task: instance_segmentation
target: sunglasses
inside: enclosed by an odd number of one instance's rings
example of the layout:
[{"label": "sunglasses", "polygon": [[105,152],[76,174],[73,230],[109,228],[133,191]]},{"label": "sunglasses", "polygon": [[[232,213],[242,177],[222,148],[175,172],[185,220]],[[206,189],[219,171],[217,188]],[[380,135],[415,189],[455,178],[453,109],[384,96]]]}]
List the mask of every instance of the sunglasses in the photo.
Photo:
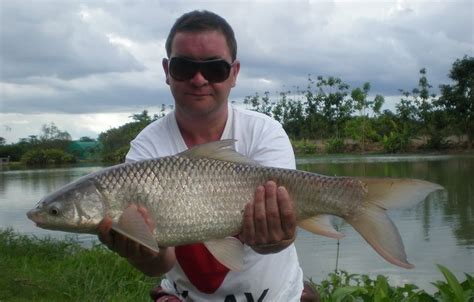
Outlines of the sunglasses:
[{"label": "sunglasses", "polygon": [[190,79],[194,77],[199,70],[204,77],[208,82],[213,83],[219,83],[225,81],[229,76],[232,65],[223,59],[218,59],[202,61],[192,60],[180,57],[172,57],[169,61],[169,73],[175,80],[180,81],[185,81]]}]

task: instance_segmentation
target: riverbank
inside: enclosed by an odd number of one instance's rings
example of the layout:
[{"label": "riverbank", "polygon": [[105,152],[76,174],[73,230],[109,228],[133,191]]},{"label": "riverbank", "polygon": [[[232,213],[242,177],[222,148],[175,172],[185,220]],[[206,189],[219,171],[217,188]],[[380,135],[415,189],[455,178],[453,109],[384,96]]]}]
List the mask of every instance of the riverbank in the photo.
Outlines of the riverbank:
[{"label": "riverbank", "polygon": [[469,143],[466,136],[451,136],[446,138],[435,148],[430,145],[428,137],[421,137],[413,139],[402,149],[395,148],[397,152],[388,152],[386,146],[381,142],[374,142],[368,141],[364,143],[351,139],[343,139],[321,140],[310,139],[290,140],[296,156],[326,154],[362,155],[369,155],[373,154],[384,155],[390,155],[395,153],[399,155],[408,154],[453,154],[472,153],[474,150],[469,147]]},{"label": "riverbank", "polygon": [[[159,282],[159,278],[149,278],[134,269],[123,259],[100,245],[95,245],[91,248],[84,248],[72,237],[67,240],[59,240],[48,238],[39,238],[18,234],[10,230],[0,230],[0,297],[0,301],[144,301],[149,301],[148,291]],[[326,279],[312,285],[321,294],[321,301],[354,301],[358,299],[365,301],[468,301],[473,297],[474,277],[466,273],[466,279],[460,283],[448,270],[439,267],[447,280],[432,280],[438,290],[430,295],[413,284],[407,284],[400,287],[390,286],[390,276],[378,276],[374,280],[365,275],[350,274],[346,272],[330,273]]]}]

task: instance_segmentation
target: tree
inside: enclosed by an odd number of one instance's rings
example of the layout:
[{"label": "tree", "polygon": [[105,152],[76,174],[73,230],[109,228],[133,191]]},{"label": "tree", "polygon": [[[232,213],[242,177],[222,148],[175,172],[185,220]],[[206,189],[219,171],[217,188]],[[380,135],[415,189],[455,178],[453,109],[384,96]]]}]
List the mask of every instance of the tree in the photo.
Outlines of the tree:
[{"label": "tree", "polygon": [[285,92],[280,92],[280,99],[276,103],[272,110],[272,114],[275,119],[280,122],[285,130],[292,139],[298,139],[302,138],[305,123],[304,118],[305,118],[304,114],[303,105],[299,100],[296,100],[290,97],[291,91]]},{"label": "tree", "polygon": [[316,97],[316,103],[322,104],[321,113],[329,127],[329,134],[335,136],[336,138],[340,138],[340,133],[344,123],[350,118],[353,111],[352,99],[346,97],[348,94],[349,85],[345,83],[339,78],[331,77],[325,78],[321,76],[318,76],[316,86],[318,89]]},{"label": "tree", "polygon": [[6,139],[2,137],[0,137],[0,146],[4,146],[6,143]]},{"label": "tree", "polygon": [[256,92],[254,96],[246,96],[244,99],[243,103],[247,105],[250,105],[252,110],[271,116],[272,110],[274,104],[270,103],[269,92],[265,91],[263,96],[262,97],[257,93]]},{"label": "tree", "polygon": [[155,114],[153,118],[149,116],[148,111],[145,110],[140,113],[134,114],[129,117],[134,121],[125,124],[117,128],[113,128],[101,133],[98,138],[98,140],[102,145],[101,154],[102,160],[105,162],[109,162],[116,163],[124,161],[126,155],[129,149],[130,141],[134,139],[138,134],[138,133],[155,119],[160,117]]},{"label": "tree", "polygon": [[474,138],[474,57],[465,56],[461,59],[458,59],[454,62],[451,70],[448,76],[455,82],[451,85],[440,85],[441,96],[438,100],[438,104],[446,109],[450,123],[452,123],[459,135],[463,134],[467,134],[469,144],[469,148],[472,148],[472,142]]},{"label": "tree", "polygon": [[352,99],[354,103],[354,108],[359,111],[359,116],[353,119],[350,124],[352,131],[352,135],[355,139],[360,140],[362,145],[361,147],[363,153],[365,150],[365,142],[368,135],[375,136],[375,131],[373,131],[371,126],[369,116],[371,115],[366,111],[369,109],[373,111],[375,116],[380,114],[380,110],[384,102],[384,98],[380,95],[376,95],[373,100],[368,100],[368,94],[370,90],[370,82],[364,83],[362,88],[356,88],[352,90],[351,95]]},{"label": "tree", "polygon": [[95,139],[91,138],[88,136],[82,136],[84,137],[80,137],[79,141],[82,142],[95,142]]},{"label": "tree", "polygon": [[66,131],[62,131],[56,126],[54,122],[52,122],[48,125],[49,124],[44,124],[42,127],[41,132],[42,130],[42,134],[40,137],[41,141],[64,140],[70,141],[71,137],[70,134]]},{"label": "tree", "polygon": [[[441,129],[437,128],[434,122],[435,118],[435,109],[434,105],[436,94],[430,94],[429,88],[432,88],[426,76],[426,69],[423,68],[419,71],[420,77],[417,88],[413,88],[411,92],[400,89],[399,90],[402,94],[401,102],[396,105],[397,113],[402,132],[406,135],[408,135],[410,139],[419,134],[421,134],[428,138],[427,145],[439,147],[442,140]],[[433,143],[434,140],[438,143]]]}]

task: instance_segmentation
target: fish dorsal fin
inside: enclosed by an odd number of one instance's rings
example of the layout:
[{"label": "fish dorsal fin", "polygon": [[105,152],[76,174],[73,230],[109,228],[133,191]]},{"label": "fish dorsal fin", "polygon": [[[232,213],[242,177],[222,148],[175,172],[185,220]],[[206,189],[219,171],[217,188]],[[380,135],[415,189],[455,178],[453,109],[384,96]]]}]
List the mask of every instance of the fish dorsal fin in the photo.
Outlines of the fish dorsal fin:
[{"label": "fish dorsal fin", "polygon": [[225,139],[227,140],[222,140],[203,144],[195,146],[177,155],[190,158],[208,158],[218,160],[238,163],[251,164],[256,165],[257,163],[253,160],[248,158],[241,154],[236,151],[234,147],[235,139]]},{"label": "fish dorsal fin", "polygon": [[132,240],[137,242],[156,252],[159,252],[159,248],[157,243],[153,236],[153,235],[145,221],[144,217],[139,212],[136,207],[131,206],[124,210],[124,211],[117,222],[113,222],[112,229],[121,234]]},{"label": "fish dorsal fin", "polygon": [[310,232],[327,237],[339,239],[345,236],[345,235],[335,230],[331,222],[331,215],[318,215],[298,222],[298,226]]},{"label": "fish dorsal fin", "polygon": [[223,239],[210,240],[203,243],[211,254],[222,264],[228,268],[232,271],[238,271],[242,270],[243,264],[244,251],[244,247],[242,243],[237,238],[233,237],[227,237]]}]

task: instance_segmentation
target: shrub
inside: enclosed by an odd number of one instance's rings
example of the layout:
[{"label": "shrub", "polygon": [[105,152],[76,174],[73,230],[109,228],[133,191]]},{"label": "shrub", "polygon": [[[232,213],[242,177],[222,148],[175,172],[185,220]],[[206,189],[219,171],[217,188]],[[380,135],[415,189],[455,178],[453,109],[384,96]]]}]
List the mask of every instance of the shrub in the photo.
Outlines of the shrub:
[{"label": "shrub", "polygon": [[344,140],[340,138],[334,138],[327,140],[325,146],[327,154],[328,153],[341,153],[344,151],[345,145]]},{"label": "shrub", "polygon": [[35,149],[28,151],[22,156],[21,161],[28,165],[40,165],[55,164],[74,163],[76,160],[74,156],[61,150],[57,149]]},{"label": "shrub", "polygon": [[409,146],[409,136],[393,131],[391,131],[389,135],[384,135],[382,141],[383,146],[384,150],[385,151],[389,153],[395,153],[399,152],[408,151],[407,150]]},{"label": "shrub", "polygon": [[293,141],[293,147],[296,154],[313,154],[317,153],[317,147],[315,143],[310,142],[306,140],[301,140],[297,141]]}]

